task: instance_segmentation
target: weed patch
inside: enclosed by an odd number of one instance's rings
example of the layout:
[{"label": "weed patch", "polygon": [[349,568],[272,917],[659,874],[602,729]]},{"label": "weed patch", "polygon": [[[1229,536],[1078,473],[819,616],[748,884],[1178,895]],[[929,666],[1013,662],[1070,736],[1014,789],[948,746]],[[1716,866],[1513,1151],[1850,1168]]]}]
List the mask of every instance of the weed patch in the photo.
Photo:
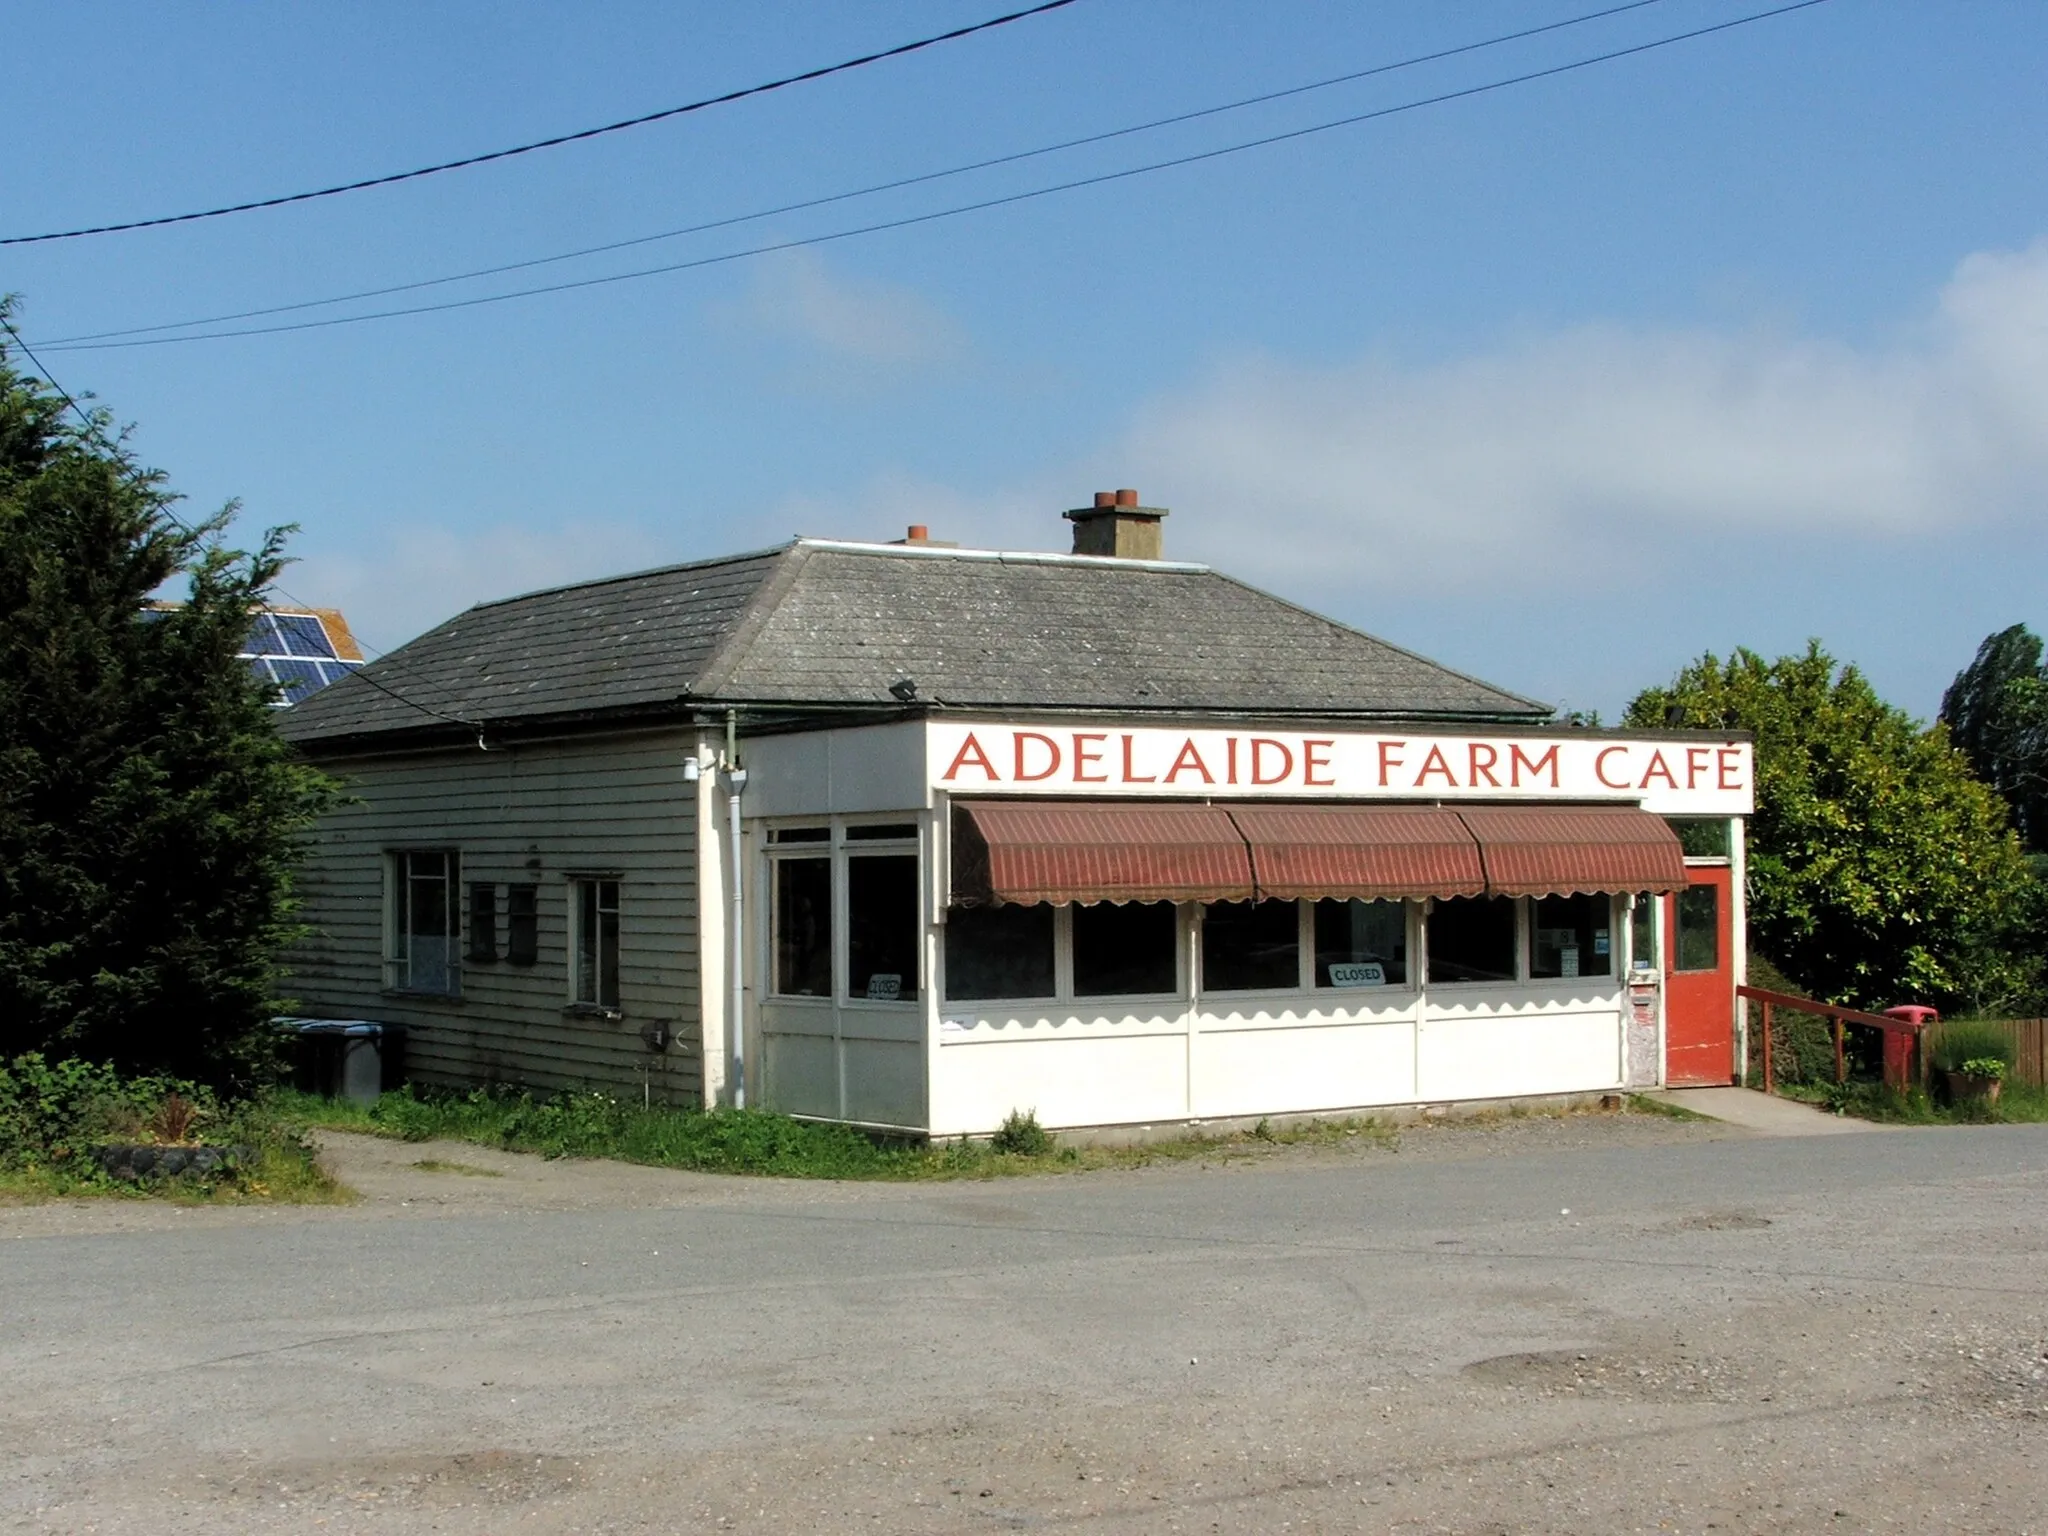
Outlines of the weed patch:
[{"label": "weed patch", "polygon": [[1317,1121],[1248,1133],[1200,1133],[1128,1147],[1064,1146],[1028,1112],[1014,1112],[990,1140],[928,1141],[871,1134],[843,1125],[799,1120],[763,1110],[649,1108],[600,1093],[570,1093],[542,1099],[526,1093],[481,1088],[465,1094],[433,1094],[407,1087],[365,1106],[282,1091],[268,1099],[273,1113],[292,1125],[364,1132],[410,1141],[451,1140],[552,1157],[604,1158],[693,1171],[794,1178],[857,1180],[951,1180],[1145,1166],[1153,1163],[1252,1156],[1283,1146],[1392,1146],[1394,1128],[1374,1120]]}]

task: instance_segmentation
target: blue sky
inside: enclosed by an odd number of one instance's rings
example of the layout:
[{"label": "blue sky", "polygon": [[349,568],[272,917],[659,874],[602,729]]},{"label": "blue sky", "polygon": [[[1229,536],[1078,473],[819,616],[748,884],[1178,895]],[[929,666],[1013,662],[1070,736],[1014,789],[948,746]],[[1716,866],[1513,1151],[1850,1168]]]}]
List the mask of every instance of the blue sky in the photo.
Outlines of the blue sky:
[{"label": "blue sky", "polygon": [[[520,160],[298,207],[161,230],[0,250],[0,288],[22,295],[24,331],[65,387],[98,395],[199,510],[239,496],[249,526],[299,522],[292,593],[345,608],[370,642],[388,649],[470,602],[568,579],[757,547],[794,533],[888,539],[914,521],[969,543],[1064,548],[1060,510],[1123,484],[1170,508],[1168,553],[1201,559],[1521,692],[1607,713],[1705,649],[1790,650],[1814,634],[1921,715],[1986,632],[2022,620],[2041,630],[2048,464],[2048,5],[1844,0],[1567,75],[1204,163],[921,226],[583,291],[361,325],[131,350],[65,350],[59,339],[406,282],[752,211],[1239,98],[1599,9],[1596,0],[1080,2],[1052,15],[827,81]],[[164,213],[379,173],[644,112],[997,14],[1002,3],[165,6],[16,4],[7,6],[0,86],[18,133],[0,182],[0,235]],[[1623,17],[1024,165],[545,269],[571,279],[799,238],[1253,138],[1499,78],[1769,8],[1720,0],[1662,0]],[[435,291],[458,297],[521,285],[511,277]]]}]

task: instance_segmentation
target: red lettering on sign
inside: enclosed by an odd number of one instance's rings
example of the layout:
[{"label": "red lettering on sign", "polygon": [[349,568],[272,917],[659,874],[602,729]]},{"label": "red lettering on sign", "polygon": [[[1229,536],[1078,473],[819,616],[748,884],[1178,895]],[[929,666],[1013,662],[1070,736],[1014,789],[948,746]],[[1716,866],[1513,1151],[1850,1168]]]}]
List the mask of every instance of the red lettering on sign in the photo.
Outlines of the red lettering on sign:
[{"label": "red lettering on sign", "polygon": [[990,782],[999,782],[999,776],[992,763],[974,734],[969,732],[951,764],[942,776],[944,781],[951,782],[964,767],[978,767]]},{"label": "red lettering on sign", "polygon": [[1647,789],[1654,778],[1661,778],[1666,785],[1674,790],[1678,789],[1678,784],[1661,751],[1653,751],[1652,759],[1638,788]]},{"label": "red lettering on sign", "polygon": [[[1268,785],[1283,782],[1293,771],[1293,753],[1283,742],[1269,738],[1251,738],[1250,745],[1251,784]],[[1277,774],[1266,774],[1264,770],[1268,749],[1279,754],[1281,765]]]},{"label": "red lettering on sign", "polygon": [[1626,754],[1629,748],[1621,746],[1611,746],[1601,750],[1595,757],[1595,773],[1601,784],[1611,789],[1624,790],[1631,788],[1631,784],[1625,779],[1617,781],[1608,776],[1606,765],[1609,758],[1617,754]]},{"label": "red lettering on sign", "polygon": [[1490,787],[1499,787],[1499,781],[1493,772],[1498,760],[1498,749],[1489,744],[1474,742],[1469,746],[1468,781],[1471,787],[1478,787],[1482,780]]},{"label": "red lettering on sign", "polygon": [[1238,783],[1238,742],[1236,737],[1226,737],[1226,782],[1233,785]]},{"label": "red lettering on sign", "polygon": [[[1035,732],[1018,731],[1013,734],[1014,758],[1014,779],[1018,782],[1038,782],[1049,778],[1059,771],[1061,763],[1061,748],[1052,738]],[[1042,771],[1034,772],[1027,771],[1026,741],[1039,743],[1048,753],[1048,762]]]},{"label": "red lettering on sign", "polygon": [[1192,738],[1187,738],[1163,780],[1171,785],[1183,771],[1192,771],[1200,774],[1203,784],[1213,784],[1215,780],[1203,761]]},{"label": "red lettering on sign", "polygon": [[1326,753],[1335,746],[1334,739],[1306,739],[1302,742],[1303,784],[1310,787],[1334,787],[1334,779],[1327,777],[1317,778],[1318,769],[1326,771],[1330,768]]},{"label": "red lettering on sign", "polygon": [[1554,744],[1538,757],[1530,758],[1518,744],[1510,744],[1510,781],[1512,787],[1520,787],[1522,782],[1522,771],[1526,767],[1532,776],[1548,768],[1550,787],[1559,787],[1559,747]]},{"label": "red lettering on sign", "polygon": [[1108,783],[1108,773],[1090,774],[1084,771],[1088,766],[1101,762],[1100,750],[1091,750],[1087,743],[1100,743],[1107,740],[1107,733],[1073,733],[1073,765],[1072,780],[1077,783]]},{"label": "red lettering on sign", "polygon": [[1122,783],[1156,783],[1156,776],[1137,776],[1134,771],[1133,758],[1133,735],[1126,733],[1121,736],[1122,752]]},{"label": "red lettering on sign", "polygon": [[1378,743],[1379,787],[1388,787],[1391,770],[1403,766],[1403,759],[1400,754],[1400,749],[1405,747],[1406,742],[1401,740],[1389,741],[1383,740]]},{"label": "red lettering on sign", "polygon": [[1419,788],[1434,774],[1441,776],[1448,787],[1458,787],[1457,782],[1440,747],[1433,744],[1415,780],[1414,787]]},{"label": "red lettering on sign", "polygon": [[1687,777],[1686,789],[1698,788],[1699,775],[1709,767],[1710,751],[1703,747],[1688,747],[1686,751]]},{"label": "red lettering on sign", "polygon": [[1725,791],[1739,790],[1742,786],[1739,779],[1741,753],[1739,748],[1718,748],[1718,788]]}]

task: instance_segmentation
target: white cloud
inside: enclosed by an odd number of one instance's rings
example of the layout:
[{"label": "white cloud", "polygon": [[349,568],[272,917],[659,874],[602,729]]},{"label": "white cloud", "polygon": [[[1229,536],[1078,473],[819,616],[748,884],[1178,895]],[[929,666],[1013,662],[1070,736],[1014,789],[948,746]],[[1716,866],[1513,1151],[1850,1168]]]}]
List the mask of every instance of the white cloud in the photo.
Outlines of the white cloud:
[{"label": "white cloud", "polygon": [[[1046,484],[1054,500],[1097,485],[1134,484],[1182,512],[1168,527],[1168,549],[1300,592],[1363,587],[1421,593],[1613,574],[1620,548],[1666,552],[1683,540],[1765,532],[1819,535],[1921,534],[2002,516],[2023,497],[2048,493],[2048,239],[2020,252],[1976,254],[1961,263],[1921,321],[1881,344],[1859,346],[1778,331],[1590,325],[1518,339],[1486,352],[1420,367],[1378,358],[1327,368],[1256,357],[1218,366],[1201,384],[1148,402],[1115,440]],[[1015,494],[962,513],[978,536],[1018,532]],[[1026,543],[1052,542],[1041,528]]]},{"label": "white cloud", "polygon": [[459,532],[441,525],[415,525],[376,541],[360,540],[349,553],[314,553],[286,569],[281,584],[303,601],[340,608],[367,648],[392,649],[477,602],[662,564],[681,558],[650,531],[627,524],[580,522],[542,530],[503,525]]},{"label": "white cloud", "polygon": [[835,274],[815,252],[788,251],[755,266],[751,288],[743,300],[718,307],[715,315],[726,323],[852,363],[886,366],[932,365],[954,360],[965,351],[965,333],[953,318],[909,288]]}]

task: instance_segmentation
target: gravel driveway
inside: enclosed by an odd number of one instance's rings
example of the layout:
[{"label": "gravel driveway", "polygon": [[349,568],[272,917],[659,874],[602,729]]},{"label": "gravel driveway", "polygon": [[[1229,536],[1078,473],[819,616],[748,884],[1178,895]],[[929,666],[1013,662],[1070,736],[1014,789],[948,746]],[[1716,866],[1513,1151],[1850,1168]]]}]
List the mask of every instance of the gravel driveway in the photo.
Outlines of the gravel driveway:
[{"label": "gravel driveway", "polygon": [[842,1186],[725,1179],[336,1137],[330,1155],[366,1201],[348,1209],[195,1211],[116,1203],[0,1212],[0,1530],[134,1532],[1088,1531],[2048,1531],[2048,1126],[1790,1140],[1625,1115],[1409,1131],[1399,1149],[1294,1150],[1223,1164],[953,1185]]}]

